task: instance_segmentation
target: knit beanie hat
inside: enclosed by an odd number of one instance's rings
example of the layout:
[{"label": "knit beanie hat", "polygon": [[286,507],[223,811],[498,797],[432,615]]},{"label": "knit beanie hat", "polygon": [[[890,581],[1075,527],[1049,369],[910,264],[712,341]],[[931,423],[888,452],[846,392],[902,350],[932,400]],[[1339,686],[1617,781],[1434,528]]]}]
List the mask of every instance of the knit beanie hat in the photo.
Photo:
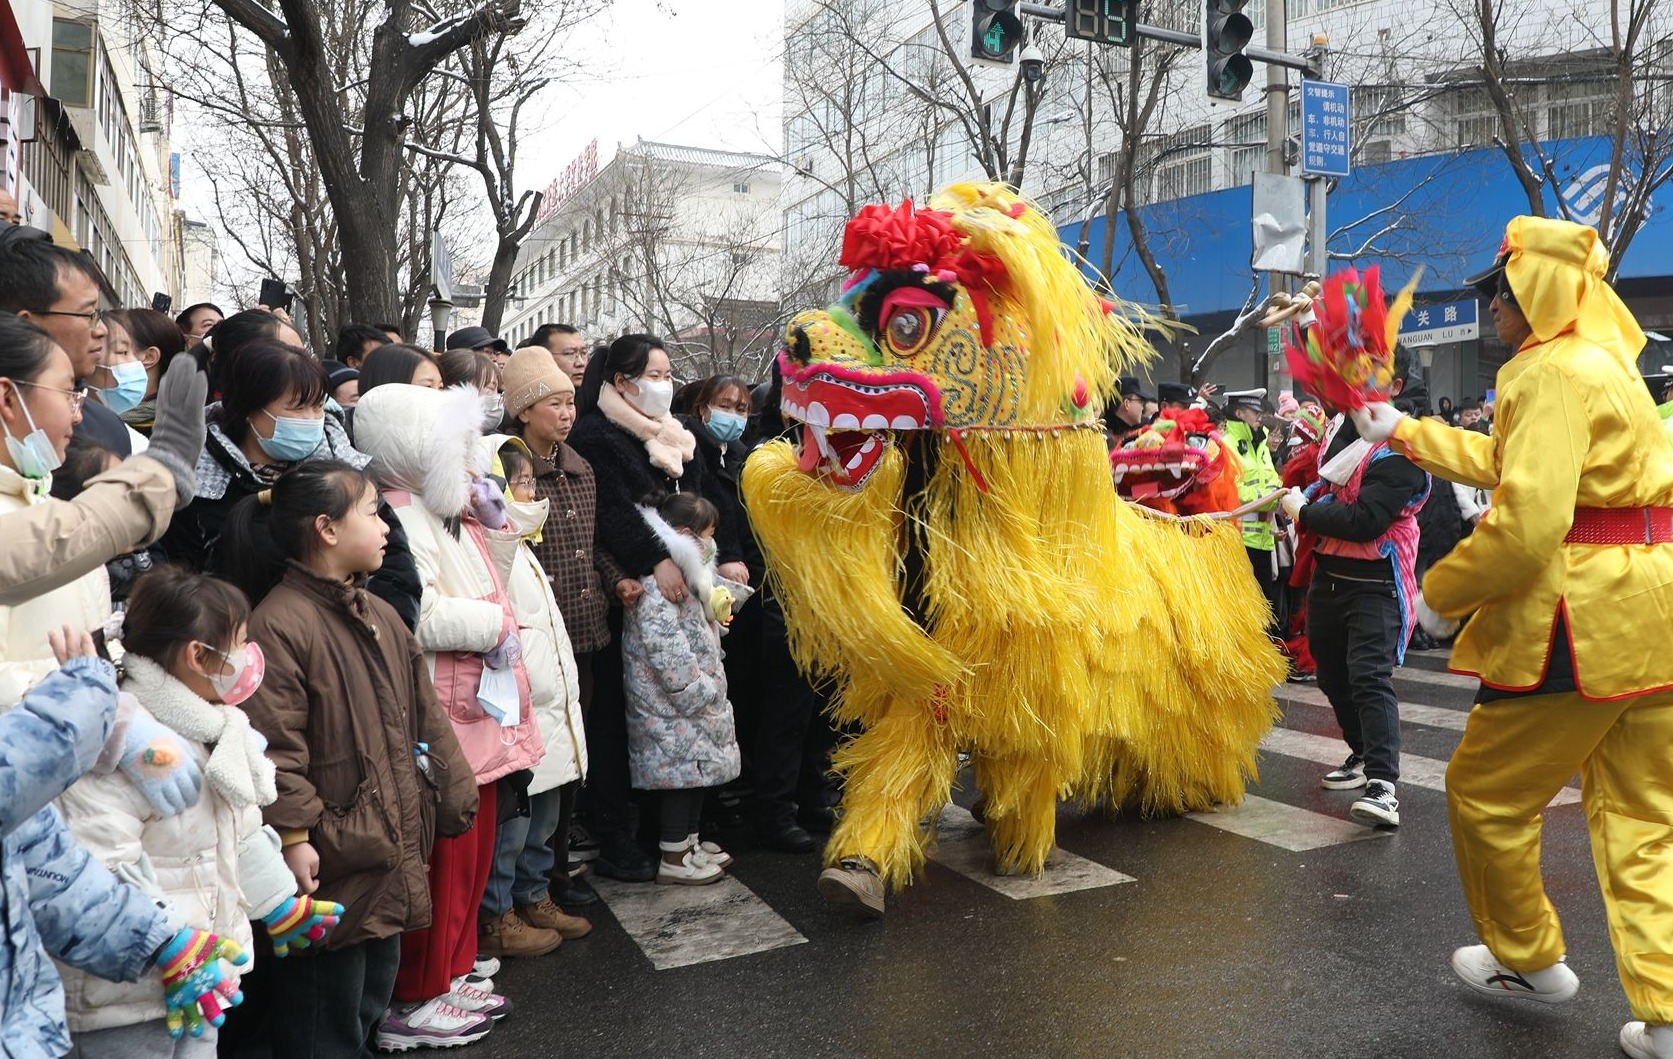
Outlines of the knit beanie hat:
[{"label": "knit beanie hat", "polygon": [[513,419],[542,398],[555,393],[574,393],[574,386],[569,378],[557,365],[550,351],[542,347],[528,347],[515,351],[503,367],[501,376],[504,402],[507,414]]}]

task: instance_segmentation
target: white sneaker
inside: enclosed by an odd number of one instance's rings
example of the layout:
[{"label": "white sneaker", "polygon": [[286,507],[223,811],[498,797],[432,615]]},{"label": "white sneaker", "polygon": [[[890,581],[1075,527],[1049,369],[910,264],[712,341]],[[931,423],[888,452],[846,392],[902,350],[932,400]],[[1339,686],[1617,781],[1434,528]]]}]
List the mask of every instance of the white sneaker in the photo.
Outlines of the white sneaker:
[{"label": "white sneaker", "polygon": [[1451,959],[1451,965],[1456,975],[1473,990],[1488,996],[1527,999],[1548,1004],[1558,1004],[1572,999],[1579,990],[1579,977],[1561,961],[1541,970],[1529,972],[1515,972],[1501,964],[1484,944],[1457,948]]},{"label": "white sneaker", "polygon": [[1673,1025],[1648,1025],[1641,1021],[1630,1021],[1623,1025],[1619,1035],[1619,1043],[1622,1051],[1632,1059],[1673,1059]]},{"label": "white sneaker", "polygon": [[721,867],[707,860],[697,847],[682,843],[659,842],[659,849],[664,853],[682,853],[679,864],[672,864],[664,858],[658,858],[656,882],[663,885],[705,885],[717,882],[726,874]]},{"label": "white sneaker", "polygon": [[490,956],[485,957],[479,955],[474,962],[472,970],[467,977],[472,979],[475,984],[481,985],[480,980],[491,979],[494,975],[498,974],[501,968],[501,961],[497,958]]},{"label": "white sneaker", "polygon": [[688,839],[695,859],[724,868],[730,866],[733,862],[733,857],[715,842],[701,840],[699,834],[692,834]]},{"label": "white sneaker", "polygon": [[1367,781],[1364,794],[1354,802],[1349,811],[1351,819],[1372,827],[1398,827],[1400,823],[1399,806],[1395,786],[1387,781],[1374,779]]},{"label": "white sneaker", "polygon": [[488,1035],[492,1027],[492,1020],[487,1016],[465,1011],[450,1003],[448,994],[411,1007],[404,1005],[391,1008],[380,1024],[376,1036],[377,1049],[384,1052],[402,1052],[423,1047],[440,1048],[453,1047],[472,1043]]},{"label": "white sneaker", "polygon": [[488,1016],[495,1020],[505,1017],[511,1011],[511,1003],[508,997],[494,993],[491,987],[471,982],[466,975],[452,980],[450,993],[445,998],[453,1005],[465,1011]]}]

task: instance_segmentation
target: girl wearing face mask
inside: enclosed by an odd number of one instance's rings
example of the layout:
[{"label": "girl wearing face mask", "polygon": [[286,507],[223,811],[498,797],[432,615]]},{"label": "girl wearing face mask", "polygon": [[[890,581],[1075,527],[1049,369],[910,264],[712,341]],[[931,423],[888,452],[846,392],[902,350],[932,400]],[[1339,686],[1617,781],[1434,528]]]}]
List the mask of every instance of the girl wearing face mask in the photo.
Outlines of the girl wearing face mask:
[{"label": "girl wearing face mask", "polygon": [[473,350],[451,350],[436,356],[444,387],[473,386],[479,392],[483,415],[481,429],[486,434],[500,430],[505,413],[500,369],[488,354]]},{"label": "girl wearing face mask", "polygon": [[[11,513],[49,502],[53,473],[61,466],[80,415],[83,395],[77,390],[69,358],[43,331],[9,313],[0,313],[0,432],[4,432],[4,445],[0,447],[0,513]],[[31,685],[59,666],[47,641],[47,631],[68,625],[81,632],[99,628],[111,613],[109,582],[101,566],[69,583],[11,607],[0,607],[0,709],[16,704]],[[26,542],[7,540],[0,548],[24,547]]]},{"label": "girl wearing face mask", "polygon": [[[224,552],[236,584],[260,601],[250,619],[250,635],[265,647],[265,678],[243,707],[278,772],[278,796],[263,817],[280,834],[284,856],[300,892],[327,894],[344,905],[341,922],[312,954],[268,964],[269,1016],[266,1026],[243,1027],[230,1019],[222,1044],[261,1046],[276,1056],[361,1056],[391,998],[405,930],[430,925],[434,912],[425,869],[438,838],[493,827],[492,816],[480,821],[471,772],[433,688],[420,645],[391,607],[366,591],[366,577],[382,567],[392,537],[380,515],[377,490],[367,475],[342,462],[316,458],[289,471],[269,490],[243,500],[227,522]],[[448,1043],[464,1043],[487,1033],[487,1020],[444,1014],[424,1029],[454,1033]],[[274,552],[284,561],[276,585],[270,559]]]},{"label": "girl wearing face mask", "polygon": [[[262,923],[278,957],[322,941],[343,911],[340,905],[302,893],[282,854],[279,834],[262,824],[262,808],[277,799],[274,764],[264,755],[268,744],[238,707],[261,685],[265,666],[259,645],[246,639],[249,610],[243,593],[223,582],[167,565],[139,579],[125,621],[123,690],[139,701],[135,716],[153,719],[174,734],[207,780],[197,801],[173,817],[159,818],[131,773],[121,770],[83,777],[58,802],[71,833],[104,865],[171,905],[187,921],[250,948],[253,920]],[[67,1015],[77,1059],[141,1056],[213,1057],[217,1034],[211,1027],[201,1036],[172,1039],[165,1024],[164,987],[156,970],[133,983],[108,982],[71,967],[63,968]]]},{"label": "girl wearing face mask", "polygon": [[[670,359],[660,339],[646,334],[623,335],[589,362],[576,402],[579,413],[567,444],[592,467],[597,485],[596,536],[603,559],[626,578],[640,583],[654,576],[663,598],[678,605],[688,594],[686,582],[664,543],[641,519],[637,502],[646,495],[688,492],[703,495],[705,472],[693,434],[668,414],[674,390]],[[588,827],[601,846],[597,868],[601,874],[630,881],[649,881],[658,869],[627,832],[629,790],[620,637],[622,612],[610,611],[611,640],[595,654],[593,701],[588,733],[593,769],[582,798]],[[637,597],[619,596],[629,607]],[[731,540],[723,539],[720,546],[730,552]]]},{"label": "girl wearing face mask", "polygon": [[150,381],[145,368],[135,354],[131,337],[120,317],[113,313],[104,317],[107,332],[100,364],[86,381],[97,400],[119,416],[140,404],[146,396]]},{"label": "girl wearing face mask", "polygon": [[121,327],[128,335],[134,357],[146,372],[146,383],[142,400],[127,411],[118,413],[125,423],[140,433],[149,436],[155,419],[158,387],[169,364],[186,349],[186,339],[172,318],[148,307],[114,311],[105,315],[106,321]]}]

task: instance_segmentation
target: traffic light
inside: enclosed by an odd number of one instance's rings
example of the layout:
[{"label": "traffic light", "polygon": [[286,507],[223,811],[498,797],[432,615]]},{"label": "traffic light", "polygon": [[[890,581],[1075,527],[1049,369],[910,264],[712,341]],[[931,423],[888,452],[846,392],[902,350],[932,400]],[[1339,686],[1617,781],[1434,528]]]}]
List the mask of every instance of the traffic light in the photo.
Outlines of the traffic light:
[{"label": "traffic light", "polygon": [[1252,39],[1253,27],[1251,20],[1241,12],[1249,0],[1204,0],[1203,50],[1205,55],[1207,92],[1210,100],[1241,102],[1243,91],[1253,77],[1253,63],[1243,52]]},{"label": "traffic light", "polygon": [[1023,25],[1016,12],[1018,5],[1017,0],[972,0],[972,15],[971,57],[977,60],[1007,64],[1012,63],[1025,35]]}]

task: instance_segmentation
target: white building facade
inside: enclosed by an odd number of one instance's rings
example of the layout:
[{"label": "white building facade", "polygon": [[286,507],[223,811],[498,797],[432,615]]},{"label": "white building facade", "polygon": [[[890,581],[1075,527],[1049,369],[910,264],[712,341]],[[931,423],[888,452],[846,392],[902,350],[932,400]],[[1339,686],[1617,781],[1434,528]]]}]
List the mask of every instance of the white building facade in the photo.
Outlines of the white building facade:
[{"label": "white building facade", "polygon": [[178,161],[170,145],[171,100],[158,70],[161,55],[115,0],[11,0],[11,13],[33,66],[38,96],[8,87],[4,184],[18,200],[24,223],[51,231],[57,242],[87,251],[104,272],[118,306],[150,305],[154,294],[163,293],[178,301],[185,285],[178,207]]},{"label": "white building facade", "polygon": [[641,141],[622,147],[596,172],[555,184],[519,254],[502,335],[515,346],[546,323],[569,323],[595,342],[633,331],[663,336],[682,378],[710,370],[756,372],[768,345],[776,347],[781,278],[781,166],[769,156]]}]

